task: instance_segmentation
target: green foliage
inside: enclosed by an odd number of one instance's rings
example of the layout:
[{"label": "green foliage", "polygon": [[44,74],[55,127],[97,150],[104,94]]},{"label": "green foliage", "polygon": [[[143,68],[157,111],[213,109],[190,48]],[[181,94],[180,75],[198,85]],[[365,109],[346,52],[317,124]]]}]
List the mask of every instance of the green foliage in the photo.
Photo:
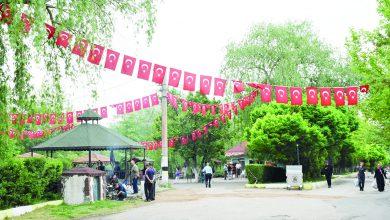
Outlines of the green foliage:
[{"label": "green foliage", "polygon": [[248,147],[250,155],[255,159],[268,160],[285,164],[295,164],[297,161],[297,147],[299,148],[300,158],[300,162],[303,166],[303,172],[309,178],[318,177],[320,168],[326,159],[332,159],[335,164],[341,167],[352,163],[351,153],[354,152],[354,147],[349,141],[350,134],[358,128],[358,121],[355,112],[345,108],[327,107],[305,105],[301,106],[294,106],[273,103],[269,104],[263,104],[255,107],[250,115],[251,127],[246,130],[246,137],[249,143]]},{"label": "green foliage", "polygon": [[[351,66],[354,73],[358,76],[362,78],[362,82],[370,85],[370,90],[368,95],[364,97],[363,101],[360,106],[366,116],[380,123],[382,127],[382,138],[386,139],[387,143],[390,143],[390,117],[389,119],[390,111],[390,27],[390,6],[388,0],[378,0],[378,10],[381,16],[380,26],[371,32],[363,31],[353,30],[347,44],[348,49],[351,60]],[[390,149],[389,144],[387,145]]]},{"label": "green foliage", "polygon": [[48,199],[60,198],[60,182],[63,169],[63,165],[61,161],[52,159],[42,158],[29,158],[27,159],[12,159],[4,161],[0,164],[0,209],[2,209],[22,205],[27,205],[37,201]]},{"label": "green foliage", "polygon": [[286,180],[286,172],[284,168],[278,167],[267,166],[259,164],[249,164],[245,166],[245,170],[248,180],[249,184],[265,183],[270,182],[282,182]]}]

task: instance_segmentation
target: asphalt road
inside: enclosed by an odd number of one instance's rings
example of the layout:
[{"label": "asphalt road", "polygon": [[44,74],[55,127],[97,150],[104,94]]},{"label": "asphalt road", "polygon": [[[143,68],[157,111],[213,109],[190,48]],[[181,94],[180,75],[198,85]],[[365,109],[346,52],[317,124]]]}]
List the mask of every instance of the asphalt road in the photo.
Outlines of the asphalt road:
[{"label": "asphalt road", "polygon": [[178,184],[174,186],[175,190],[166,191],[158,194],[156,200],[146,205],[113,215],[97,217],[92,219],[122,220],[127,219],[167,220],[208,219],[212,220],[227,219],[243,220],[252,219],[350,219],[390,220],[390,190],[381,193],[370,187],[371,179],[366,180],[366,188],[364,192],[360,192],[359,189],[353,186],[353,179],[345,179],[337,182],[331,189],[325,188],[303,191],[290,191],[278,189],[244,189],[244,182],[216,182],[212,184],[212,188],[204,188],[204,185],[198,184]]}]

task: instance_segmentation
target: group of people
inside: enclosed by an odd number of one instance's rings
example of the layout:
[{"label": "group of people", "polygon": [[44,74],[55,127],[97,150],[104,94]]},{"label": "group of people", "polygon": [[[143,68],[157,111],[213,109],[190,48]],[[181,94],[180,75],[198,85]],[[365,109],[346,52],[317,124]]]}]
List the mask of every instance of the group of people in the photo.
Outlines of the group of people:
[{"label": "group of people", "polygon": [[[387,179],[386,172],[385,170],[379,162],[377,166],[374,171],[374,176],[375,182],[373,182],[373,187],[378,189],[379,192],[383,192],[385,188],[385,179]],[[359,188],[360,191],[364,191],[366,175],[365,176],[366,169],[364,165],[364,162],[360,162],[359,166],[357,170],[357,184],[356,184]],[[322,172],[325,176],[327,181],[328,187],[329,188],[331,188],[331,180],[333,173],[333,167],[327,160],[327,165],[323,168]]]},{"label": "group of people", "polygon": [[[131,160],[131,167],[129,175],[129,182],[127,177],[124,183],[120,183],[118,177],[116,173],[111,177],[110,184],[114,186],[118,200],[124,200],[127,196],[127,191],[125,186],[130,184],[133,190],[132,194],[138,194],[139,190],[138,186],[141,179],[140,171],[137,165],[135,160]],[[149,202],[155,200],[155,191],[156,175],[156,171],[152,164],[146,163],[145,162],[144,179],[144,183],[145,201]]]},{"label": "group of people", "polygon": [[224,180],[231,179],[235,176],[237,178],[239,178],[241,176],[242,172],[242,167],[241,163],[235,163],[237,164],[228,163],[230,164],[225,164],[223,170],[224,168]]}]

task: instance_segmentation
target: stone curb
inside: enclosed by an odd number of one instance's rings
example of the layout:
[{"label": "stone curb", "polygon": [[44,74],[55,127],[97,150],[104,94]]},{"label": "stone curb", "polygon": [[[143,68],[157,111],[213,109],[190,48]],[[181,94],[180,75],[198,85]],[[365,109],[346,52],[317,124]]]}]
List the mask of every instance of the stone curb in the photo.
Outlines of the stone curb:
[{"label": "stone curb", "polygon": [[63,203],[63,200],[54,200],[56,201],[51,201],[37,204],[25,206],[22,206],[9,209],[0,211],[0,220],[2,220],[6,218],[7,217],[11,218],[12,217],[20,216],[26,213],[34,211],[36,209],[41,208],[48,205],[59,205]]},{"label": "stone curb", "polygon": [[[270,184],[247,184],[246,183],[245,188],[249,188],[268,189],[287,189],[287,187],[286,183],[272,183]],[[325,181],[320,181],[316,182],[311,182],[303,183],[303,189],[306,190],[311,190],[321,188],[327,186],[327,182]],[[347,178],[355,177],[357,175],[353,173],[351,174],[350,174],[339,176],[335,176],[334,180],[333,178],[332,181],[332,182],[336,182],[340,180],[340,179]]]}]

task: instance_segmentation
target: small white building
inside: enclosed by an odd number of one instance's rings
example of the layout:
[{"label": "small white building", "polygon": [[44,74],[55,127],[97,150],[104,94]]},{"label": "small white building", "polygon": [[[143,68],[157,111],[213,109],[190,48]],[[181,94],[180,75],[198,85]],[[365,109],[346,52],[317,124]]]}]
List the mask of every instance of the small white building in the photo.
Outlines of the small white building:
[{"label": "small white building", "polygon": [[62,177],[64,203],[73,205],[76,204],[80,204],[86,202],[91,202],[99,200],[103,200],[105,197],[105,187],[106,185],[104,177],[106,173],[103,171],[98,170],[87,167],[80,168],[76,168],[63,172]]}]

